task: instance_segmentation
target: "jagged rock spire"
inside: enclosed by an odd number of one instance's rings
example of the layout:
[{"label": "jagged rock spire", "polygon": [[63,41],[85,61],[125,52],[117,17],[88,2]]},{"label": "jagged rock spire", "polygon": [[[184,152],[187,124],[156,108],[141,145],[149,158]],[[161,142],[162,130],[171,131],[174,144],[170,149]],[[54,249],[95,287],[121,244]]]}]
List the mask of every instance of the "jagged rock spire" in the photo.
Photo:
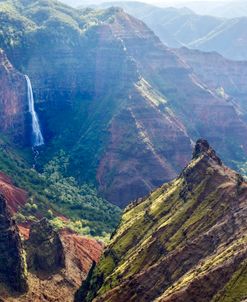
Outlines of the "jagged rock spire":
[{"label": "jagged rock spire", "polygon": [[27,279],[26,261],[24,256],[24,252],[19,234],[18,229],[15,223],[12,219],[9,211],[7,205],[6,199],[4,195],[0,194],[0,281],[7,285],[10,289],[18,292],[23,293],[28,290]]},{"label": "jagged rock spire", "polygon": [[65,267],[65,262],[64,249],[60,237],[58,233],[46,218],[45,218],[31,225],[30,232],[30,237],[27,244],[28,262],[28,266],[32,269],[39,272],[40,271],[48,273],[52,273],[61,269]]},{"label": "jagged rock spire", "polygon": [[193,154],[193,159],[195,159],[201,156],[202,155],[206,155],[211,158],[215,161],[220,165],[222,165],[222,161],[221,160],[216,154],[215,150],[213,149],[212,149],[207,140],[201,139],[199,139],[196,143]]}]

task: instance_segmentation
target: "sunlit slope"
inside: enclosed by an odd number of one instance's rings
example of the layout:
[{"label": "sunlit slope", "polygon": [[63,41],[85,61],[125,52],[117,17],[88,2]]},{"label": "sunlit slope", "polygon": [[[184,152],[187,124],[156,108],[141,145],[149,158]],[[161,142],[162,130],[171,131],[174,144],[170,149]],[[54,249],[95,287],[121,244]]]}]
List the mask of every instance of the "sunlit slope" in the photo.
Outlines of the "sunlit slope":
[{"label": "sunlit slope", "polygon": [[125,210],[121,223],[92,276],[82,287],[79,301],[214,301],[242,301],[246,295],[246,278],[247,242],[246,231],[247,203],[246,205],[247,186],[242,177],[226,167],[209,146],[207,142],[202,140],[197,142],[192,160],[176,180],[163,186],[152,193],[146,198],[131,205]]}]

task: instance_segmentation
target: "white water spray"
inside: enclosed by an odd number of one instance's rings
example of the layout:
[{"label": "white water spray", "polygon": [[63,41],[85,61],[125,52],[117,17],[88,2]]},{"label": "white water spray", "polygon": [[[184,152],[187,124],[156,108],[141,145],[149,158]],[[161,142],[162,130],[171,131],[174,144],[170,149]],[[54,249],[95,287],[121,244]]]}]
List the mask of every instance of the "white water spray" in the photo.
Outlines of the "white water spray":
[{"label": "white water spray", "polygon": [[44,145],[44,139],[40,128],[39,121],[37,114],[34,107],[34,101],[32,87],[31,82],[28,76],[26,74],[25,76],[27,84],[28,100],[29,107],[29,111],[31,115],[32,121],[32,142],[34,147],[38,147],[39,146]]}]

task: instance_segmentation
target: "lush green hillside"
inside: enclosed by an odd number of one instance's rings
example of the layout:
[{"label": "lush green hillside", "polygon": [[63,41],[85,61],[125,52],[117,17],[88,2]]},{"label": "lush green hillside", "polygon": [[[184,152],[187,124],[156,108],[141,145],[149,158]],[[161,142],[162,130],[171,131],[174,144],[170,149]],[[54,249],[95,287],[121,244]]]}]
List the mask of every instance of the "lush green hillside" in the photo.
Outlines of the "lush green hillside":
[{"label": "lush green hillside", "polygon": [[[80,186],[72,177],[68,178],[63,176],[68,163],[65,153],[62,153],[52,161],[45,166],[43,173],[38,173],[32,166],[32,154],[26,150],[25,152],[15,150],[4,140],[0,140],[0,171],[11,177],[15,185],[28,191],[28,200],[24,207],[19,209],[16,218],[19,223],[29,223],[35,221],[41,217],[46,217],[53,222],[57,228],[69,227],[80,234],[92,236],[107,240],[119,221],[120,210],[99,196],[94,188],[86,184]],[[23,153],[26,158],[28,153],[29,158],[23,159]]]},{"label": "lush green hillside", "polygon": [[127,207],[123,215],[120,225],[116,231],[99,264],[95,267],[78,293],[78,301],[105,301],[109,302],[118,301],[185,301],[243,301],[247,294],[246,281],[246,262],[247,258],[246,239],[246,204],[247,184],[240,175],[225,167],[206,141],[199,140],[196,145],[192,160],[176,180],[159,188],[145,198],[141,199]]}]

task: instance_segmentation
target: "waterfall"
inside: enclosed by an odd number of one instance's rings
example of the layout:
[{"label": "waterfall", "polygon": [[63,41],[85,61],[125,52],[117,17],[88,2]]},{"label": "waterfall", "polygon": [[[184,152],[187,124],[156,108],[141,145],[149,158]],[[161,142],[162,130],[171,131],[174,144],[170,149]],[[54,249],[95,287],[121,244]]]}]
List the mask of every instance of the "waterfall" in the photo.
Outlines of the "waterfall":
[{"label": "waterfall", "polygon": [[28,76],[26,74],[25,76],[27,84],[28,99],[29,111],[31,115],[32,121],[32,142],[34,147],[40,146],[44,144],[44,141],[42,133],[40,128],[39,121],[36,111],[35,111],[33,94],[31,82]]}]

